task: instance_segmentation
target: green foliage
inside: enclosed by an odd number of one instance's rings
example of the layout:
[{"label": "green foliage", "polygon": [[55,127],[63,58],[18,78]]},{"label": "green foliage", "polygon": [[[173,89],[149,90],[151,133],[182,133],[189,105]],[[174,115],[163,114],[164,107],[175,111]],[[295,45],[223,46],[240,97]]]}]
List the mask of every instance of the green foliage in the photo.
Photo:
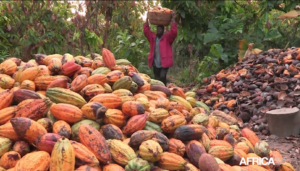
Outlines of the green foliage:
[{"label": "green foliage", "polygon": [[[194,61],[199,61],[194,73],[189,74],[195,76],[189,81],[202,81],[202,78],[209,76],[237,62],[238,58],[238,54],[242,57],[247,49],[247,44],[253,42],[255,47],[264,50],[271,48],[284,48],[288,46],[300,46],[299,20],[295,19],[284,21],[275,19],[280,15],[293,9],[299,2],[295,0],[289,1],[284,0],[270,1],[244,1],[240,0],[212,1],[203,0],[199,1],[182,1],[170,0],[166,1],[161,1],[163,6],[172,9],[176,9],[177,21],[179,24],[179,33],[174,46],[183,48],[175,48],[175,63],[179,63],[182,65],[176,69],[190,70],[188,59]],[[248,43],[241,49],[239,49],[242,41]],[[187,45],[191,45],[193,50],[189,50]],[[186,74],[181,76],[186,80]]]}]

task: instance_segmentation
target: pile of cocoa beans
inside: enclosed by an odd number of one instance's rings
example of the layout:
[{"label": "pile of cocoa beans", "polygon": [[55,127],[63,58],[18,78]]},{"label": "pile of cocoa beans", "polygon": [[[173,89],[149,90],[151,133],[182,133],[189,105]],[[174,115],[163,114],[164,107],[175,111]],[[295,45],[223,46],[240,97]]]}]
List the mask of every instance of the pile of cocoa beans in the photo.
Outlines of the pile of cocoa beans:
[{"label": "pile of cocoa beans", "polygon": [[269,132],[267,122],[265,117],[265,113],[271,110],[278,109],[285,107],[300,107],[300,71],[300,48],[294,48],[280,49],[270,49],[259,54],[252,54],[229,68],[222,70],[218,73],[207,78],[203,79],[204,83],[197,91],[197,100],[200,100],[209,106],[213,110],[217,109],[229,114],[235,115],[239,117],[241,122],[247,123],[251,121],[258,126],[256,131],[261,131],[267,135]]}]

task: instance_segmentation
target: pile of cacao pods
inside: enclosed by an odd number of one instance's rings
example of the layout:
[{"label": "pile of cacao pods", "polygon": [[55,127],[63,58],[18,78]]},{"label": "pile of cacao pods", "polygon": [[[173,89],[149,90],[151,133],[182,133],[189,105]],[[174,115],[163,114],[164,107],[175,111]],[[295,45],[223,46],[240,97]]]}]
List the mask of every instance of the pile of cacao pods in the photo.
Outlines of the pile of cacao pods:
[{"label": "pile of cacao pods", "polygon": [[[232,66],[226,69],[222,70],[218,73],[208,78],[203,79],[204,83],[203,87],[197,90],[198,100],[202,101],[212,109],[220,110],[226,113],[236,115],[245,123],[246,122],[252,121],[263,124],[267,122],[264,117],[265,113],[268,111],[285,107],[300,107],[300,85],[300,48],[288,48],[286,49],[270,49],[257,55],[253,54]],[[261,127],[260,132],[268,133],[267,123],[265,127]]]},{"label": "pile of cacao pods", "polygon": [[[35,55],[35,59],[24,62],[14,57],[9,58],[0,64],[0,170],[19,171],[73,171],[101,171],[137,171],[187,170],[192,171],[251,171],[255,170],[261,171],[277,169],[284,171],[295,170],[290,163],[283,163],[281,153],[275,149],[271,149],[265,141],[260,141],[256,134],[248,128],[239,129],[237,118],[219,110],[211,110],[202,102],[195,99],[196,93],[192,91],[185,92],[174,84],[168,87],[158,80],[151,79],[148,75],[141,73],[126,59],[116,59],[108,49],[102,48],[102,55],[93,54],[93,58],[68,54]],[[249,157],[272,157],[277,159],[275,165],[239,165],[241,160]]]}]

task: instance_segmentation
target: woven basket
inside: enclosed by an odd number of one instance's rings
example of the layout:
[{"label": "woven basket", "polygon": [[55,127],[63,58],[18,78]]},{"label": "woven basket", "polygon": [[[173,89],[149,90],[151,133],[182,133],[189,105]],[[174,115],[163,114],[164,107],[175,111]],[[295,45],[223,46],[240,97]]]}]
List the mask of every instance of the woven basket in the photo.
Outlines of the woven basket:
[{"label": "woven basket", "polygon": [[156,25],[160,25],[167,26],[170,24],[172,18],[172,14],[171,13],[157,12],[148,12],[147,14],[150,24]]}]

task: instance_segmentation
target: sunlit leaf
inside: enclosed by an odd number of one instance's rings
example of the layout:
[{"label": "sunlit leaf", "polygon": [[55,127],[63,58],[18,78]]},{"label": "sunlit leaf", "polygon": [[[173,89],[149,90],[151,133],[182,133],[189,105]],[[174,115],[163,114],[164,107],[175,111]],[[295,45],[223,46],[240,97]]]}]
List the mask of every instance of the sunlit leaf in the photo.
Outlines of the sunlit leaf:
[{"label": "sunlit leaf", "polygon": [[281,15],[278,17],[276,18],[281,19],[295,18],[298,17],[300,15],[300,11],[296,10],[298,11],[295,10],[293,10],[289,12]]}]

